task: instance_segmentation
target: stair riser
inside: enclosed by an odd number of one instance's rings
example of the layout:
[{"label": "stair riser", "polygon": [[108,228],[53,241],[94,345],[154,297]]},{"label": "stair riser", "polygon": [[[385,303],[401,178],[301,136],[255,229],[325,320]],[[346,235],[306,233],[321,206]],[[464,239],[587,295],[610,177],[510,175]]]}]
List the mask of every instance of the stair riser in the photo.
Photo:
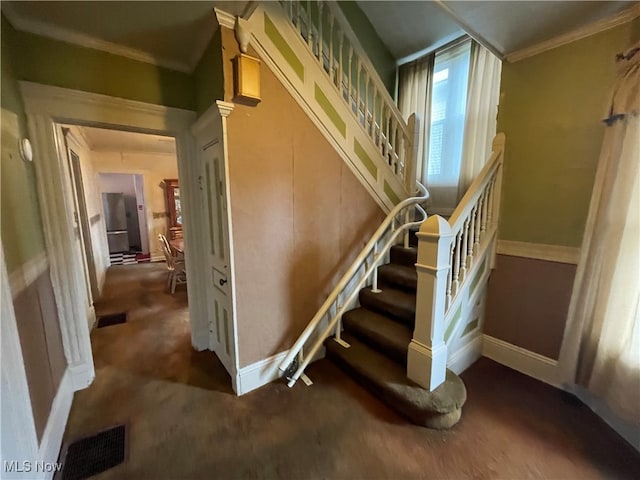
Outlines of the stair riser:
[{"label": "stair riser", "polygon": [[404,277],[397,276],[391,273],[383,271],[380,271],[378,277],[378,283],[380,287],[385,286],[401,289],[408,292],[415,293],[417,289],[417,277],[414,279],[408,279]]},{"label": "stair riser", "polygon": [[359,295],[359,299],[361,306],[387,316],[408,326],[414,329],[415,315],[415,302],[410,308],[406,306],[401,306],[389,303],[375,293],[373,293],[368,289],[363,289]]},{"label": "stair riser", "polygon": [[344,330],[372,348],[384,354],[398,363],[402,365],[407,365],[408,345],[403,348],[399,348],[389,342],[383,337],[378,336],[362,330],[358,328],[346,321],[343,321]]},{"label": "stair riser", "polygon": [[403,248],[394,246],[390,250],[390,257],[391,263],[395,263],[400,265],[411,266],[415,266],[417,259],[417,252],[414,250],[407,250]]}]

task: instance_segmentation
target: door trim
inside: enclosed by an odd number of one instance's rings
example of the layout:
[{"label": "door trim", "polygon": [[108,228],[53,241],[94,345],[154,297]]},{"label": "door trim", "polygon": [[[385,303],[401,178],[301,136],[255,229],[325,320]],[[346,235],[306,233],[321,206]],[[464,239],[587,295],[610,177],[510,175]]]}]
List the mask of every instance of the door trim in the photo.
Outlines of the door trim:
[{"label": "door trim", "polygon": [[[113,128],[141,133],[161,134],[175,137],[176,141],[179,174],[186,186],[185,199],[184,232],[188,278],[198,278],[198,240],[201,234],[197,220],[200,214],[195,189],[197,173],[194,178],[190,159],[195,158],[195,143],[189,129],[195,118],[196,112],[29,82],[20,82],[30,132],[33,142],[38,195],[43,223],[45,240],[66,358],[71,372],[74,391],[90,385],[95,375],[88,326],[89,314],[86,304],[86,294],[79,256],[70,240],[73,234],[73,221],[64,179],[66,159],[61,159],[59,153],[62,140],[54,127],[56,123]],[[192,344],[198,351],[208,348],[208,331],[205,299],[199,290],[197,281],[188,281],[190,304]]]},{"label": "door trim", "polygon": [[[220,352],[216,353],[231,377],[233,390],[239,394],[238,383],[239,362],[238,341],[238,334],[235,281],[234,247],[231,208],[228,148],[227,129],[227,118],[234,109],[234,104],[218,100],[205,113],[201,115],[190,129],[195,138],[199,156],[200,151],[213,146],[217,139],[222,143],[223,163],[222,167],[225,173],[225,202],[227,206],[227,215],[225,220],[227,229],[228,258],[229,268],[228,277],[230,296],[231,317],[230,348],[229,355],[225,355]],[[218,344],[215,337],[213,325],[215,313],[210,310],[209,317],[212,323],[209,329],[209,349],[215,351]],[[205,229],[207,225],[205,221],[200,222],[203,231],[201,245],[203,258],[208,258],[209,252]],[[205,270],[202,279],[202,286],[207,285],[211,280],[210,272]],[[198,156],[197,168],[200,169],[200,157]],[[206,210],[203,210],[201,218],[205,218]],[[197,185],[201,183],[200,177]]]}]

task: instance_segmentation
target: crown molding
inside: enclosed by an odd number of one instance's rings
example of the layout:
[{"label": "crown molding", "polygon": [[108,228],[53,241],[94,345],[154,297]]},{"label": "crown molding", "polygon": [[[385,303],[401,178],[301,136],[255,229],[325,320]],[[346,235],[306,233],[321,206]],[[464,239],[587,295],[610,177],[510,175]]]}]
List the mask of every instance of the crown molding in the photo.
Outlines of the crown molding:
[{"label": "crown molding", "polygon": [[553,38],[508,54],[504,57],[508,62],[513,63],[539,54],[566,44],[568,44],[626,23],[632,20],[640,15],[640,1],[619,13]]},{"label": "crown molding", "polygon": [[215,14],[220,25],[227,28],[234,29],[236,20],[235,16],[227,12],[217,8],[214,9]]},{"label": "crown molding", "polygon": [[189,64],[168,59],[158,58],[144,51],[103,40],[87,34],[76,32],[40,21],[27,18],[20,14],[7,2],[3,2],[2,10],[13,27],[17,30],[68,43],[100,51],[169,69],[190,74],[192,70]]}]

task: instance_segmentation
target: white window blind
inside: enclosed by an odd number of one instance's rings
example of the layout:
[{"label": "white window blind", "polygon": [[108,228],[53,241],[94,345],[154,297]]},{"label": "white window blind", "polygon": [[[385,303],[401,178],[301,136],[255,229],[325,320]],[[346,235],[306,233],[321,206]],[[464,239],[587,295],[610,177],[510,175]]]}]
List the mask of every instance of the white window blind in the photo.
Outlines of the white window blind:
[{"label": "white window blind", "polygon": [[460,171],[467,99],[471,45],[471,39],[436,53],[433,75],[431,113],[426,182],[431,194],[432,206],[438,209],[452,209],[456,207]]}]

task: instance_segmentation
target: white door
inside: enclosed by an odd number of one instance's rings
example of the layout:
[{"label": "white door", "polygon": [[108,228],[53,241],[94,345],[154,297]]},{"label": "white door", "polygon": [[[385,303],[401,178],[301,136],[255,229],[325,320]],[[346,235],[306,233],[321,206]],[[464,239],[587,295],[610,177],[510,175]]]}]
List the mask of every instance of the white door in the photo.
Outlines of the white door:
[{"label": "white door", "polygon": [[92,276],[90,272],[90,264],[94,268],[92,249],[90,237],[90,229],[81,174],[80,161],[78,154],[79,148],[74,148],[74,140],[68,133],[69,129],[62,129],[65,139],[66,152],[65,152],[68,164],[68,180],[69,204],[73,208],[75,250],[80,254],[87,294],[87,305],[91,310],[93,307],[94,294],[98,292],[97,278],[94,269]]},{"label": "white door", "polygon": [[215,128],[206,129],[212,133],[198,137],[198,142],[200,165],[200,180],[202,208],[204,217],[202,226],[205,238],[206,257],[208,258],[208,277],[206,281],[210,327],[210,349],[214,350],[232,377],[235,373],[235,335],[233,319],[232,264],[230,257],[229,215],[227,202],[225,162],[220,119],[218,118]]}]

